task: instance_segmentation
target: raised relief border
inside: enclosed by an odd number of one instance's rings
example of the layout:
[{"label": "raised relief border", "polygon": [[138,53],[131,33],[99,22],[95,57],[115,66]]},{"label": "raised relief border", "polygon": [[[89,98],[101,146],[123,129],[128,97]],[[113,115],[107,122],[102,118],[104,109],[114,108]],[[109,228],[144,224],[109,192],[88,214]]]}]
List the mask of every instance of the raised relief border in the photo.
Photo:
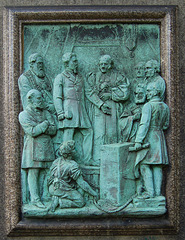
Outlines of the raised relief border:
[{"label": "raised relief border", "polygon": [[87,235],[172,234],[178,231],[178,189],[179,183],[178,174],[179,149],[178,134],[180,130],[178,121],[179,117],[176,23],[176,6],[151,7],[126,6],[60,6],[62,7],[18,8],[7,7],[4,11],[4,103],[5,132],[4,137],[6,222],[7,232],[10,236],[49,235]]}]

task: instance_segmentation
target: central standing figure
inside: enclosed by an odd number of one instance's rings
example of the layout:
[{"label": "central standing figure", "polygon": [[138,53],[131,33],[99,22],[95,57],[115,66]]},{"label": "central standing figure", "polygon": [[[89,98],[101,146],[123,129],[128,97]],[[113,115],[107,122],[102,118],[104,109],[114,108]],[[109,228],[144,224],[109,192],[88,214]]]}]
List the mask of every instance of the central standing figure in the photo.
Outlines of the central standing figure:
[{"label": "central standing figure", "polygon": [[64,64],[65,70],[55,78],[54,82],[53,97],[54,105],[56,109],[57,114],[59,123],[59,129],[64,130],[63,137],[63,142],[66,142],[74,138],[75,131],[80,131],[83,136],[83,147],[82,145],[83,151],[85,164],[90,164],[92,157],[92,144],[93,132],[91,126],[90,121],[85,108],[84,89],[84,83],[82,79],[78,74],[78,63],[77,59],[76,54],[67,52],[63,55],[62,59]]},{"label": "central standing figure", "polygon": [[99,71],[95,73],[89,73],[87,78],[86,95],[89,101],[92,103],[93,111],[92,119],[94,131],[94,163],[99,166],[100,160],[100,149],[103,144],[109,144],[118,142],[118,121],[120,114],[123,110],[122,107],[124,106],[121,104],[129,98],[129,81],[124,75],[113,69],[113,61],[109,55],[104,55],[100,57],[99,64]]}]

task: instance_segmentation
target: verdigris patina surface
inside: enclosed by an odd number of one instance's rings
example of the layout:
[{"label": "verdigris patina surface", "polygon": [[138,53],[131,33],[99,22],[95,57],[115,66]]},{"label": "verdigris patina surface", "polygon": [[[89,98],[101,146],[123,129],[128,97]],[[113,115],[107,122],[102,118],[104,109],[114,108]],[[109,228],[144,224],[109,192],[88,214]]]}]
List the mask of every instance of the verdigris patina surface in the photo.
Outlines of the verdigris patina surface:
[{"label": "verdigris patina surface", "polygon": [[54,212],[57,207],[64,208],[80,208],[84,206],[85,202],[82,193],[76,189],[78,185],[82,190],[87,192],[91,195],[95,197],[98,195],[89,185],[83,178],[82,173],[78,164],[73,160],[72,154],[74,150],[75,144],[76,143],[72,140],[64,142],[61,146],[60,151],[61,157],[60,157],[54,161],[50,169],[50,176],[48,182],[49,191],[52,197],[51,211]]},{"label": "verdigris patina surface", "polygon": [[22,157],[22,169],[27,170],[28,178],[27,177],[31,201],[33,205],[37,206],[39,208],[45,208],[45,207],[40,200],[39,191],[40,184],[39,175],[41,169],[48,169],[55,158],[53,143],[51,137],[56,134],[56,126],[53,118],[51,114],[46,110],[44,110],[43,103],[43,98],[40,92],[35,89],[33,89],[28,92],[26,96],[27,100],[27,106],[24,111],[19,114],[19,120],[23,129],[25,133],[24,146]]},{"label": "verdigris patina surface", "polygon": [[22,157],[22,180],[23,206],[22,210],[25,217],[68,217],[121,215],[126,216],[155,216],[164,214],[166,210],[165,190],[162,191],[163,169],[168,163],[167,150],[163,131],[169,127],[169,107],[164,103],[166,83],[160,75],[160,30],[158,25],[151,24],[64,24],[62,25],[24,25],[24,63],[25,71],[18,80],[21,99],[24,111],[20,113],[19,120],[25,133]]},{"label": "verdigris patina surface", "polygon": [[83,150],[83,154],[82,158],[85,164],[87,165],[92,163],[92,144],[93,134],[90,121],[85,107],[84,84],[83,80],[80,77],[78,73],[78,63],[77,59],[76,54],[68,52],[64,54],[62,58],[65,66],[65,70],[55,78],[53,86],[53,99],[55,108],[57,113],[58,121],[58,125],[59,131],[63,130],[63,143],[69,140],[73,140],[74,136],[76,130],[82,134],[83,138],[83,142],[82,146]]}]

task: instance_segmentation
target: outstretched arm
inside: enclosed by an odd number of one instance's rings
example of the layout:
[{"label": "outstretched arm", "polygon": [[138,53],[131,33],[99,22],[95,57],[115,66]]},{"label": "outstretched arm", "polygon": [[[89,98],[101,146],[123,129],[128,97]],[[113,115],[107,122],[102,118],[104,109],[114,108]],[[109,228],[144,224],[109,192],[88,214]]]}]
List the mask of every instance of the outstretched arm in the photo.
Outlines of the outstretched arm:
[{"label": "outstretched arm", "polygon": [[99,196],[98,195],[90,186],[83,178],[81,175],[80,175],[76,181],[79,186],[85,191],[89,193],[91,195],[95,197]]}]

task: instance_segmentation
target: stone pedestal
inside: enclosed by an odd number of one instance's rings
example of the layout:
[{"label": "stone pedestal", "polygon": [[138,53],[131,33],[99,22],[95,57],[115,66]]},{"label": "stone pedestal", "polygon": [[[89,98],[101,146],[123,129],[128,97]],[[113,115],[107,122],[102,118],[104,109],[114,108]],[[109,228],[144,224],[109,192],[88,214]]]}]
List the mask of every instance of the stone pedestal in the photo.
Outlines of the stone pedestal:
[{"label": "stone pedestal", "polygon": [[129,154],[129,147],[134,145],[132,144],[134,143],[120,143],[122,144],[116,143],[118,144],[103,145],[101,149],[101,154],[100,177],[100,199],[110,200],[113,204],[118,205],[122,205],[127,202],[129,198],[133,196],[135,193],[135,181],[130,179],[125,178],[125,172],[127,168],[127,161]]}]

